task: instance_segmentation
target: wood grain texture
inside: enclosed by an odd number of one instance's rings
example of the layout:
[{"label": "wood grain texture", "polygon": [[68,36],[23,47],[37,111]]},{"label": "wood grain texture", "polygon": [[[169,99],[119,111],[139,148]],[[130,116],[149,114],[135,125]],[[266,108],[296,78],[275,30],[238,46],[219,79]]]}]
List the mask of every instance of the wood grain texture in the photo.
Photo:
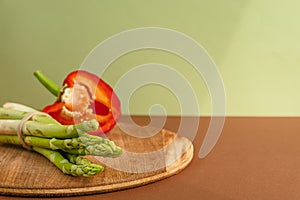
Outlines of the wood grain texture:
[{"label": "wood grain texture", "polygon": [[188,139],[178,136],[174,133],[167,130],[160,130],[157,134],[147,137],[142,137],[138,134],[144,134],[144,130],[138,130],[131,128],[135,135],[127,134],[118,127],[116,127],[106,136],[123,148],[124,152],[120,158],[104,158],[88,156],[93,162],[105,166],[105,171],[93,177],[74,177],[65,175],[55,167],[46,159],[40,155],[12,145],[0,144],[0,194],[4,195],[25,196],[68,196],[90,194],[108,192],[140,186],[166,178],[179,172],[185,168],[190,162],[193,156],[193,145]]}]

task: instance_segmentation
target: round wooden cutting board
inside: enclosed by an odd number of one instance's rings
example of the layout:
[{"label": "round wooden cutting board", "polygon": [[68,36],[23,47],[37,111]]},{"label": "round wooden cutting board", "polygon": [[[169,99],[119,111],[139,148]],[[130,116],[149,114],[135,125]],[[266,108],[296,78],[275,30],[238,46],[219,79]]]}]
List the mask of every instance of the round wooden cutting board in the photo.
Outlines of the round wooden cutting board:
[{"label": "round wooden cutting board", "polygon": [[[92,162],[105,166],[105,171],[93,177],[74,177],[64,174],[45,158],[38,154],[12,145],[0,144],[0,195],[28,196],[67,196],[91,194],[115,191],[140,186],[160,180],[176,174],[185,168],[191,162],[193,155],[193,144],[187,139],[167,130],[162,130],[155,134],[148,137],[143,133],[138,133],[139,130],[132,129],[132,134],[128,134],[123,131],[119,127],[115,127],[107,136],[123,149],[123,154],[118,158],[104,158],[89,156],[88,157]],[[135,132],[139,135],[144,135],[137,137],[133,136]]]}]

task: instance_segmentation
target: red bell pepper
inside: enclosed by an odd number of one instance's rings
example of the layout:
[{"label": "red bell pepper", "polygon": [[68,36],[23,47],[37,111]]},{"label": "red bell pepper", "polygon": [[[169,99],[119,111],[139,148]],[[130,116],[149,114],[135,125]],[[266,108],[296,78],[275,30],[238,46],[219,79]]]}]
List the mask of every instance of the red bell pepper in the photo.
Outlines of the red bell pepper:
[{"label": "red bell pepper", "polygon": [[62,124],[68,125],[73,124],[87,120],[95,119],[96,118],[99,123],[99,129],[89,134],[97,134],[106,133],[114,127],[121,114],[120,106],[120,102],[118,98],[111,87],[96,75],[82,70],[70,72],[63,82],[63,86],[62,89],[42,74],[41,72],[37,71],[34,74],[43,85],[53,94],[58,97],[55,103],[44,108],[43,111],[47,113]]}]

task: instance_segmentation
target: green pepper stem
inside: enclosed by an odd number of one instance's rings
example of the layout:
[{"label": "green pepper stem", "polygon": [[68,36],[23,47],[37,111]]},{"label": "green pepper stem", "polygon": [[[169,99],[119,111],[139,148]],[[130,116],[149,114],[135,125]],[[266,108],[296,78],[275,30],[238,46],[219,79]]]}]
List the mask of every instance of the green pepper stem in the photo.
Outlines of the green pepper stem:
[{"label": "green pepper stem", "polygon": [[38,79],[41,84],[45,86],[48,90],[49,91],[54,95],[57,97],[61,94],[60,93],[61,88],[51,80],[44,75],[39,71],[35,71],[34,74],[37,79]]}]

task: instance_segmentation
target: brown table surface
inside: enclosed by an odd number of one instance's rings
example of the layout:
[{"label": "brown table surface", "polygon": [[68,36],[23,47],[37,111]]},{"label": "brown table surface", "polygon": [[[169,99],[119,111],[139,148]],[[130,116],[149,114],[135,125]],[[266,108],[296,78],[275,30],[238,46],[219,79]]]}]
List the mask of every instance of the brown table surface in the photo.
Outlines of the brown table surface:
[{"label": "brown table surface", "polygon": [[[169,200],[196,199],[234,199],[238,200],[245,199],[281,199],[300,199],[300,117],[227,117],[222,134],[217,144],[211,153],[205,159],[199,159],[198,155],[201,144],[211,119],[210,117],[201,117],[200,123],[197,135],[193,142],[195,149],[195,155],[190,165],[183,171],[176,175],[158,182],[135,188],[121,191],[94,195],[72,197],[58,198],[47,198],[48,200],[57,199],[94,200],[98,199],[105,200],[136,199],[140,200],[147,199],[165,199]],[[180,117],[169,117],[164,127],[175,132],[180,121]],[[149,118],[143,117],[135,117],[135,120],[140,123],[147,123]],[[0,196],[0,200],[26,199],[28,198]]]}]

